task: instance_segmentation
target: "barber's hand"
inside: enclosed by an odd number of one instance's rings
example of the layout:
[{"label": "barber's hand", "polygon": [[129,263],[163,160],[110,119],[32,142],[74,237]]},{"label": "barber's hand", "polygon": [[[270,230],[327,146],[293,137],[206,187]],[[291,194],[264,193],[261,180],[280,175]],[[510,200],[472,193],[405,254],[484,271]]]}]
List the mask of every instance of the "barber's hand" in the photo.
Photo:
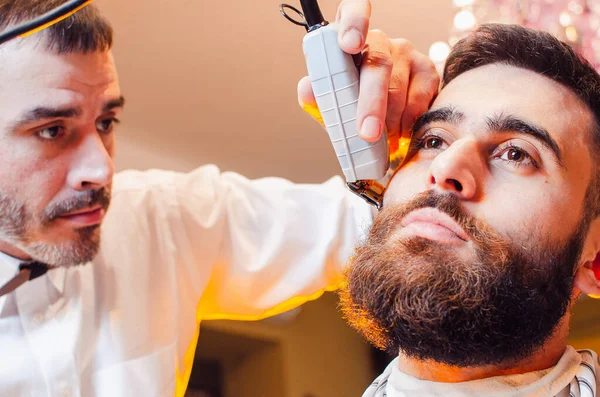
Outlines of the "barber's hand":
[{"label": "barber's hand", "polygon": [[[357,121],[360,136],[367,141],[374,142],[380,138],[385,124],[390,136],[400,136],[409,132],[415,120],[428,109],[438,90],[439,76],[433,64],[429,58],[415,50],[406,39],[389,39],[383,32],[376,30],[368,31],[371,9],[370,0],[343,0],[339,6],[336,20],[339,32],[339,46],[346,52],[353,55],[362,52],[362,64],[360,70],[360,93],[358,102]],[[305,111],[322,123],[308,77],[304,77],[298,84],[298,97],[300,104]]]}]

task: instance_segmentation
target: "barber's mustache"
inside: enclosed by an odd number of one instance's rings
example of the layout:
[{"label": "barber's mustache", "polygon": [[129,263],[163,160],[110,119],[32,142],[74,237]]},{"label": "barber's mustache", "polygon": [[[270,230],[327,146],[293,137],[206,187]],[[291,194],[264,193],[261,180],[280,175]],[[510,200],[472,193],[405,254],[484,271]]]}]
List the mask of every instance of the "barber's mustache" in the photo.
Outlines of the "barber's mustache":
[{"label": "barber's mustache", "polygon": [[50,205],[43,214],[43,223],[47,223],[51,222],[59,217],[64,216],[72,212],[82,210],[93,207],[100,206],[102,209],[107,210],[109,206],[111,198],[111,192],[110,188],[102,188],[94,190],[87,190],[79,193],[67,199]]}]

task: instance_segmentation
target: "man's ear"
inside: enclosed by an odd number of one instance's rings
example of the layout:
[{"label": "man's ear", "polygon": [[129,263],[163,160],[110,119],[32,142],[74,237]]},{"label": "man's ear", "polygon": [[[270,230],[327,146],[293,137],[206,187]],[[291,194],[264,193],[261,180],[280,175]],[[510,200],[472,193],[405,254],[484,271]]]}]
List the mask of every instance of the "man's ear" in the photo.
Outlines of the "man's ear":
[{"label": "man's ear", "polygon": [[594,298],[600,299],[600,218],[596,218],[592,223],[582,251],[582,255],[580,260],[580,264],[575,276],[575,287],[579,289],[582,293]]}]

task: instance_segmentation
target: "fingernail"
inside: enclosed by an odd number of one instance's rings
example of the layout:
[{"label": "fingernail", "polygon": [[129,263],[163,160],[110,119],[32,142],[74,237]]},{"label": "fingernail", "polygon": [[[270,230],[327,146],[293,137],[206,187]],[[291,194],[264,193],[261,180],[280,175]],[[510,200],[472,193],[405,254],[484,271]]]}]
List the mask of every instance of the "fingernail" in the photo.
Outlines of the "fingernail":
[{"label": "fingernail", "polygon": [[363,122],[361,129],[361,134],[364,139],[375,140],[380,136],[382,129],[381,123],[378,118],[371,116],[366,118]]},{"label": "fingernail", "polygon": [[362,37],[361,33],[357,30],[353,28],[344,33],[344,34],[342,39],[345,45],[351,48],[355,49],[359,49],[362,43],[363,38]]}]

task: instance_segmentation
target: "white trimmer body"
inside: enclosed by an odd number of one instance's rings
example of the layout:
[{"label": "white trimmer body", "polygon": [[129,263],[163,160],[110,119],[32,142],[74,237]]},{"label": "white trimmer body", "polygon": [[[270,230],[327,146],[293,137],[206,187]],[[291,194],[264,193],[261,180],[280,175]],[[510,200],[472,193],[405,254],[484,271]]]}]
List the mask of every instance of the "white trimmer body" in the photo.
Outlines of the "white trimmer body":
[{"label": "white trimmer body", "polygon": [[356,118],[359,93],[359,74],[353,60],[352,56],[342,51],[338,44],[338,35],[335,25],[325,25],[310,32],[304,37],[303,46],[309,76],[314,94],[328,134],[347,182],[355,182],[359,180],[377,180],[385,176],[389,166],[388,142],[384,131],[380,140],[374,143],[366,142],[358,136],[358,127]]}]

